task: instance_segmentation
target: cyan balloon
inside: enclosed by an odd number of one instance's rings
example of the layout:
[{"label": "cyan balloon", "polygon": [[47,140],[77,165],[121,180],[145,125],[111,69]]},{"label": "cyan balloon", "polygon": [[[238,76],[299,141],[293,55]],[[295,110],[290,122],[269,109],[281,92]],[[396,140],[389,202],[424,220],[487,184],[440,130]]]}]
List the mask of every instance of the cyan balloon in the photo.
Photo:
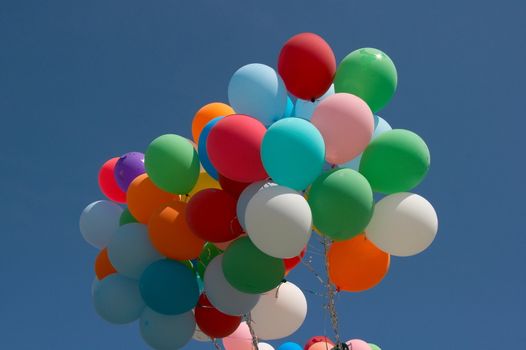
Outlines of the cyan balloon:
[{"label": "cyan balloon", "polygon": [[234,73],[229,83],[228,90],[228,96],[229,102],[233,109],[239,114],[245,114],[260,120],[264,125],[268,126],[277,120],[282,118],[286,109],[287,101],[287,92],[284,84],[281,78],[274,69],[264,64],[255,63],[243,66]]},{"label": "cyan balloon", "polygon": [[220,116],[213,119],[208,122],[205,126],[201,132],[199,139],[198,148],[198,152],[199,158],[203,167],[210,176],[217,180],[218,180],[219,176],[218,172],[212,164],[208,156],[207,150],[206,146],[207,138],[212,128],[217,122],[223,118],[223,116]]},{"label": "cyan balloon", "polygon": [[289,96],[288,98],[287,96],[287,103],[285,112],[283,117],[286,118],[293,117],[294,115],[294,104]]},{"label": "cyan balloon", "polygon": [[176,350],[181,348],[191,340],[196,328],[196,322],[192,311],[177,315],[164,315],[156,312],[146,307],[140,318],[140,328],[141,336],[148,345],[154,349],[159,350]]},{"label": "cyan balloon", "polygon": [[308,121],[298,118],[285,118],[274,123],[267,131],[264,137],[261,148],[261,157],[265,169],[275,183],[297,190],[305,190],[319,175],[322,171],[325,155],[325,144],[322,136],[318,129]]},{"label": "cyan balloon", "polygon": [[303,347],[296,343],[292,342],[286,342],[278,347],[277,350],[303,350]]},{"label": "cyan balloon", "polygon": [[119,274],[112,274],[94,284],[92,297],[96,312],[100,317],[109,322],[115,324],[125,324],[130,323],[139,318],[145,306],[140,294],[139,289],[138,282]]},{"label": "cyan balloon", "polygon": [[296,101],[294,112],[294,116],[303,119],[310,120],[315,109],[320,102],[329,96],[333,95],[335,93],[334,86],[335,85],[331,85],[329,89],[326,93],[316,100],[314,102],[300,99]]}]

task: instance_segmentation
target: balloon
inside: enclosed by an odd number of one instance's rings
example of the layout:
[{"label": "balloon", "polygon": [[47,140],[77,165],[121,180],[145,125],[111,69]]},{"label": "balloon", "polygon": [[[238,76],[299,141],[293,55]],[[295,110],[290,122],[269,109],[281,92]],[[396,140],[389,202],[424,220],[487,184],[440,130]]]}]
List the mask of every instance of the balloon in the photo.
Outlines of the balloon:
[{"label": "balloon", "polygon": [[138,176],[145,173],[144,154],[139,152],[129,152],[120,157],[117,162],[114,169],[114,176],[118,185],[122,191],[126,192],[129,186],[134,179]]},{"label": "balloon", "polygon": [[138,222],[133,216],[130,212],[129,209],[125,208],[120,216],[119,221],[119,226],[122,226],[129,223],[136,223]]},{"label": "balloon", "polygon": [[384,133],[373,141],[364,152],[360,164],[360,172],[366,177],[374,191],[388,194],[392,193],[409,191],[419,184],[426,175],[430,165],[430,154],[426,144],[420,137],[411,131],[400,129],[396,129]]},{"label": "balloon", "polygon": [[235,113],[234,109],[228,105],[223,103],[218,102],[214,102],[206,105],[199,109],[195,115],[192,122],[192,134],[194,141],[198,144],[200,143],[200,139],[203,134],[205,127],[213,120],[222,117],[230,115]]},{"label": "balloon", "polygon": [[221,188],[237,199],[246,187],[247,187],[252,183],[234,181],[220,174],[219,177],[219,183],[221,184]]},{"label": "balloon", "polygon": [[195,309],[195,315],[196,321],[200,329],[206,334],[212,338],[223,338],[233,333],[238,327],[241,322],[242,318],[241,316],[234,316],[225,314],[216,309],[209,301],[205,294],[202,294]]},{"label": "balloon", "polygon": [[96,258],[95,263],[95,273],[97,277],[98,281],[103,279],[109,275],[117,272],[118,271],[114,268],[109,259],[108,256],[107,248],[104,248],[104,249],[100,251]]},{"label": "balloon", "polygon": [[283,116],[284,118],[293,117],[294,115],[294,104],[290,97],[287,97],[287,102],[285,111]]},{"label": "balloon", "polygon": [[217,180],[219,178],[219,174],[211,162],[208,155],[207,148],[207,144],[208,136],[211,130],[219,120],[223,119],[225,117],[218,117],[209,121],[204,127],[199,138],[198,149],[199,158],[201,163],[203,167],[206,171],[211,177]]},{"label": "balloon", "polygon": [[208,342],[213,340],[200,330],[198,325],[196,325],[196,328],[194,334],[192,338],[200,342]]},{"label": "balloon", "polygon": [[335,344],[331,342],[318,342],[309,347],[308,350],[332,350]]},{"label": "balloon", "polygon": [[424,198],[416,194],[408,193],[396,193],[385,197],[376,204],[374,214],[366,230],[366,236],[380,249],[390,254],[397,256],[410,256],[418,254],[427,248],[433,241],[436,235],[438,228],[438,220],[437,215],[432,205]]},{"label": "balloon", "polygon": [[371,350],[381,350],[381,349],[378,345],[371,343],[367,344],[370,346]]},{"label": "balloon", "polygon": [[236,207],[237,217],[241,226],[246,230],[245,217],[246,208],[248,203],[257,192],[262,189],[271,186],[275,186],[277,185],[266,180],[262,181],[256,182],[252,184],[245,188],[239,197]]},{"label": "balloon", "polygon": [[131,278],[139,279],[144,270],[153,262],[162,258],[161,254],[153,247],[148,237],[147,226],[137,223],[132,223],[119,227],[112,237],[108,247],[108,255],[112,264],[119,273]]},{"label": "balloon", "polygon": [[294,116],[300,118],[310,121],[315,109],[319,104],[322,101],[328,97],[335,94],[334,85],[331,85],[327,91],[320,97],[313,102],[311,100],[307,100],[297,99],[294,109],[295,113]]},{"label": "balloon", "polygon": [[173,350],[180,349],[189,342],[194,334],[196,327],[195,319],[191,311],[176,315],[166,315],[158,313],[146,307],[140,318],[140,329],[141,335],[145,342],[154,349],[159,350]]},{"label": "balloon", "polygon": [[122,191],[117,182],[114,175],[114,169],[119,158],[120,157],[115,157],[105,162],[99,171],[98,178],[99,187],[104,195],[111,200],[120,203],[126,203],[126,193]]},{"label": "balloon", "polygon": [[283,260],[269,256],[259,250],[251,241],[248,237],[243,237],[232,243],[225,252],[222,264],[224,274],[227,281],[235,288],[245,293],[256,294],[267,292],[279,285],[283,278],[285,270]]},{"label": "balloon", "polygon": [[233,240],[225,242],[218,242],[214,243],[217,247],[223,251],[225,251],[233,242],[242,237],[247,237],[247,234],[241,234],[239,237]]},{"label": "balloon", "polygon": [[157,261],[151,264],[144,272],[141,276],[139,284],[141,295],[147,306],[157,312],[168,315],[181,314],[193,309],[196,304],[199,297],[199,291],[195,272],[180,262],[173,260],[166,259]]},{"label": "balloon", "polygon": [[327,346],[330,350],[334,344],[328,337],[324,336],[313,336],[315,337],[311,337],[305,344],[303,349],[305,350],[309,350],[311,346],[317,343],[323,342],[324,344],[327,343]]},{"label": "balloon", "polygon": [[286,272],[288,272],[290,271],[299,264],[304,257],[307,249],[307,247],[304,247],[304,248],[300,253],[299,255],[291,258],[287,258],[283,260],[284,262]]},{"label": "balloon", "polygon": [[158,187],[164,191],[176,194],[188,194],[196,184],[200,171],[200,163],[197,153],[191,143],[187,139],[177,135],[168,134],[159,137],[150,143],[145,155],[145,164],[146,170],[153,183]]},{"label": "balloon", "polygon": [[259,343],[258,344],[258,349],[261,350],[275,350],[273,346],[267,343],[261,342]]},{"label": "balloon", "polygon": [[292,342],[286,342],[279,346],[277,350],[302,350],[302,348],[299,344]]},{"label": "balloon", "polygon": [[199,256],[198,262],[196,265],[196,269],[200,277],[204,279],[204,273],[206,268],[212,259],[219,255],[223,253],[223,250],[218,247],[210,242],[206,242]]},{"label": "balloon", "polygon": [[384,278],[388,271],[390,263],[390,256],[376,247],[371,241],[367,240],[363,233],[349,240],[339,242],[335,242],[330,246],[327,257],[329,268],[329,276],[332,282],[341,290],[352,292],[362,292],[375,286]]},{"label": "balloon", "polygon": [[243,232],[236,218],[236,202],[234,198],[225,191],[216,189],[205,189],[193,196],[188,204],[186,212],[186,218],[188,225],[194,234],[204,240],[212,242],[223,242],[231,240],[239,236]]},{"label": "balloon", "polygon": [[283,338],[292,334],[298,330],[305,320],[307,312],[307,302],[303,293],[297,286],[290,282],[286,282],[281,284],[275,289],[261,296],[259,301],[251,312],[251,317],[253,321],[253,327],[255,332],[260,339],[270,340]]},{"label": "balloon", "polygon": [[349,347],[350,350],[371,350],[371,348],[368,343],[362,340],[358,339],[354,339],[346,342],[346,343]]},{"label": "balloon", "polygon": [[311,184],[322,171],[325,155],[325,146],[323,137],[317,129],[309,122],[299,118],[285,118],[273,124],[267,131],[263,139],[261,147],[261,156],[264,167],[269,176],[278,184],[298,190],[304,190]]},{"label": "balloon", "polygon": [[90,204],[82,211],[79,222],[80,231],[84,239],[93,246],[100,249],[104,248],[109,242],[113,233],[119,226],[119,219],[123,209],[118,205],[106,200],[100,200]]},{"label": "balloon", "polygon": [[236,330],[236,331],[229,336],[222,339],[225,350],[256,350],[253,346],[252,339],[249,328],[246,322],[242,322]]},{"label": "balloon", "polygon": [[254,63],[243,66],[234,73],[228,85],[228,98],[230,103],[237,113],[253,116],[264,124],[269,125],[282,117],[286,108],[287,100],[287,92],[284,84],[280,76],[275,72],[273,68],[263,64]]},{"label": "balloon", "polygon": [[331,84],[336,71],[336,59],[332,50],[328,43],[318,35],[311,33],[302,33],[294,36],[287,41],[281,50],[278,61],[278,71],[284,82],[288,91],[296,97],[306,100],[313,100],[323,95],[327,90]]},{"label": "balloon", "polygon": [[373,195],[369,184],[365,178],[359,173],[353,170],[352,169],[337,169],[321,175],[312,185],[308,193],[308,201],[311,208],[315,227],[325,235],[335,240],[345,240],[353,237],[362,232],[370,221],[373,211]]},{"label": "balloon", "polygon": [[253,182],[267,178],[267,175],[261,162],[260,153],[261,143],[263,139],[266,129],[259,121],[246,115],[235,114],[224,118],[217,122],[211,130],[207,139],[207,152],[211,162],[218,172],[230,179],[241,182]]},{"label": "balloon", "polygon": [[183,260],[194,259],[198,257],[205,243],[205,241],[194,234],[190,229],[186,220],[186,216],[187,204],[180,201],[174,201],[160,208],[150,219],[148,226],[148,232],[150,240],[155,249],[168,258],[178,260]]},{"label": "balloon", "polygon": [[156,212],[160,207],[170,202],[181,199],[179,195],[175,195],[164,191],[155,186],[146,173],[136,178],[130,185],[127,193],[128,209],[135,218],[140,222],[144,224],[147,224],[152,214]]},{"label": "balloon", "polygon": [[397,83],[397,72],[393,62],[386,54],[379,50],[372,48],[363,48],[354,51],[347,55],[341,62],[338,67],[334,80],[335,89],[337,93],[342,92],[354,94],[364,100],[369,106],[372,111],[376,112],[383,108],[391,99],[396,89]]},{"label": "balloon", "polygon": [[220,189],[221,187],[218,181],[211,177],[206,171],[202,170],[201,169],[197,183],[189,194],[190,197],[194,195],[200,191],[204,189],[211,188]]},{"label": "balloon", "polygon": [[241,292],[231,286],[225,278],[222,267],[223,259],[223,255],[219,255],[211,260],[206,269],[204,277],[205,292],[212,305],[220,311],[226,314],[238,316],[243,315],[251,311],[258,301],[260,296],[256,294],[249,294]]},{"label": "balloon", "polygon": [[137,281],[130,279],[119,274],[112,274],[101,280],[95,286],[92,297],[96,312],[100,317],[109,322],[115,324],[125,324],[133,322],[140,317],[145,305],[140,295]]},{"label": "balloon", "polygon": [[324,99],[316,108],[312,116],[311,121],[318,129],[322,135],[326,146],[326,159],[329,163],[336,164],[344,163],[358,156],[367,146],[371,139],[374,129],[374,118],[372,112],[364,101],[354,95],[343,93],[338,93]]},{"label": "balloon", "polygon": [[290,258],[298,255],[303,249],[311,236],[312,216],[309,205],[303,196],[297,192],[286,187],[280,186],[272,186],[260,190],[252,197],[247,206],[245,216],[246,229],[252,243],[265,254],[278,258]]}]

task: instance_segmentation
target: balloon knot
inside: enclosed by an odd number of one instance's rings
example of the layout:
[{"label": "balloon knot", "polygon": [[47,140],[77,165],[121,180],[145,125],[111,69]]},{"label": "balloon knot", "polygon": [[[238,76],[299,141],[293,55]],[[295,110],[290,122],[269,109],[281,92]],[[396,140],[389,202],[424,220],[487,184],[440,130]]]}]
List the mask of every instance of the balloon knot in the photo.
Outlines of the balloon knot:
[{"label": "balloon knot", "polygon": [[311,98],[310,100],[313,104],[316,100],[315,98]]}]

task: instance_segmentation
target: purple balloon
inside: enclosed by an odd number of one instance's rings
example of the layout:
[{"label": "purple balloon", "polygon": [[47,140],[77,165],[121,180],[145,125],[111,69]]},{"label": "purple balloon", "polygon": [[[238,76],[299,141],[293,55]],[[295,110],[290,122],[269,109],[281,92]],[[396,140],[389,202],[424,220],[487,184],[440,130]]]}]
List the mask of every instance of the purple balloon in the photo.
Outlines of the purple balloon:
[{"label": "purple balloon", "polygon": [[126,192],[129,186],[134,179],[140,175],[145,173],[144,154],[139,152],[129,152],[120,157],[115,166],[114,171],[114,175],[118,185],[122,190]]}]

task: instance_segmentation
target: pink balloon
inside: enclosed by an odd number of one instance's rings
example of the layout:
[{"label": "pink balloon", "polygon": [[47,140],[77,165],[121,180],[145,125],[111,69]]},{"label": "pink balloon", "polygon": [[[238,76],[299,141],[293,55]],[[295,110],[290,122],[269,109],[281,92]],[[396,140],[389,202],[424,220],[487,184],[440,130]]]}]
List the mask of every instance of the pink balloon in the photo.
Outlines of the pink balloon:
[{"label": "pink balloon", "polygon": [[371,350],[371,348],[368,344],[368,343],[362,340],[358,339],[353,339],[346,342],[347,346],[348,345],[350,350]]},{"label": "pink balloon", "polygon": [[311,121],[318,129],[322,135],[326,146],[326,161],[332,164],[341,164],[353,159],[365,150],[370,141],[374,131],[374,118],[372,112],[366,102],[354,95],[345,93],[337,93],[328,97],[321,102],[319,104],[314,111]]},{"label": "pink balloon", "polygon": [[252,339],[248,326],[246,322],[242,322],[236,330],[236,331],[227,337],[223,338],[222,340],[225,350],[253,350]]}]

